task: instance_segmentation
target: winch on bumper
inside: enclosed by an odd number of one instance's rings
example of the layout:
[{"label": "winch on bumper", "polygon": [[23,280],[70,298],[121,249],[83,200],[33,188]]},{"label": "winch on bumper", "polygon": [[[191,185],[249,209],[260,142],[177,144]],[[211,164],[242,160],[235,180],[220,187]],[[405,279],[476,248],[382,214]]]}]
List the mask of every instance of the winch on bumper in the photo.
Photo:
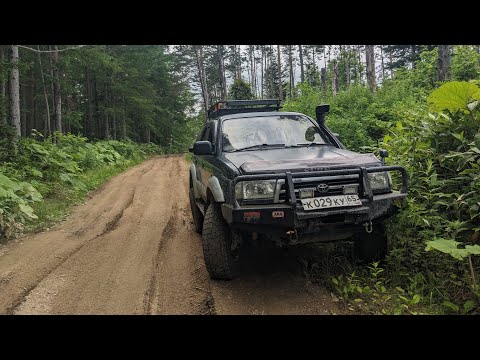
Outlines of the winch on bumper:
[{"label": "winch on bumper", "polygon": [[[371,231],[372,221],[379,218],[384,218],[392,215],[395,210],[394,201],[407,196],[408,176],[406,170],[399,166],[375,166],[344,169],[333,169],[308,172],[288,172],[272,174],[250,175],[238,176],[233,182],[233,189],[239,181],[262,180],[283,180],[285,184],[285,199],[283,203],[258,204],[241,204],[234,198],[234,205],[226,203],[222,205],[222,212],[223,216],[232,229],[269,234],[277,237],[288,238],[290,243],[303,243],[313,241],[332,241],[346,239],[361,230]],[[301,202],[297,195],[298,191],[293,183],[298,179],[308,182],[308,178],[323,178],[357,175],[358,194],[362,205],[305,211]],[[401,190],[378,194],[374,194],[370,185],[369,173],[397,171],[401,173],[402,185]]]}]

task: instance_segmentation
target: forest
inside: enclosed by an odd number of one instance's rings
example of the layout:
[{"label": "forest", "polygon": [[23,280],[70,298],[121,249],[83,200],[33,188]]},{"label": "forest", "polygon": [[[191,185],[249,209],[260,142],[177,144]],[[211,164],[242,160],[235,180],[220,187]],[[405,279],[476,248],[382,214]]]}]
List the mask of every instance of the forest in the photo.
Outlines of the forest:
[{"label": "forest", "polygon": [[45,229],[66,216],[72,204],[81,203],[87,194],[114,175],[156,154],[186,153],[205,121],[207,108],[217,100],[274,98],[283,100],[283,110],[300,112],[315,118],[315,106],[324,103],[331,105],[326,126],[340,135],[347,149],[378,154],[380,147],[389,150],[388,164],[404,165],[409,174],[409,195],[397,215],[388,221],[389,253],[385,262],[362,266],[353,264],[341,256],[304,259],[305,275],[314,282],[327,286],[336,301],[353,313],[382,314],[478,314],[480,310],[480,124],[480,45],[0,45],[0,241],[4,242],[22,233]]}]

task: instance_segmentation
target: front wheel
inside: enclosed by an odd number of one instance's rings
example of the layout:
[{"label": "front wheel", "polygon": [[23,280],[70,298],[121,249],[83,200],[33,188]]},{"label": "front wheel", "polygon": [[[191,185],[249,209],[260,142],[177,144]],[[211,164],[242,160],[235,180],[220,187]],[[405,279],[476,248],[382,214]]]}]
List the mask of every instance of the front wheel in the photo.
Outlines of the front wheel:
[{"label": "front wheel", "polygon": [[385,226],[382,222],[378,223],[373,223],[372,231],[371,233],[363,232],[358,235],[355,240],[355,252],[356,256],[361,262],[368,263],[374,261],[380,261],[384,259],[387,253],[387,238]]},{"label": "front wheel", "polygon": [[238,249],[232,252],[232,243],[233,237],[237,235],[232,231],[224,220],[221,211],[220,205],[216,203],[211,203],[206,210],[202,235],[203,249],[205,264],[211,278],[215,279],[230,280],[239,275],[239,262]]}]

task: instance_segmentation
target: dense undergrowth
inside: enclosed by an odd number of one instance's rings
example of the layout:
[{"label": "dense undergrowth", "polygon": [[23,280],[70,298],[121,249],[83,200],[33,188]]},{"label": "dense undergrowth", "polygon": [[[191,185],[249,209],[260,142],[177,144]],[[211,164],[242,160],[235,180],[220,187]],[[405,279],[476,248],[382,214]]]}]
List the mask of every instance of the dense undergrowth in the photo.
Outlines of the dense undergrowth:
[{"label": "dense undergrowth", "polygon": [[150,155],[162,153],[162,148],[153,144],[141,144],[111,140],[91,143],[85,137],[56,133],[44,141],[38,132],[34,138],[22,138],[13,146],[5,146],[0,148],[12,150],[0,154],[1,161],[0,166],[0,241],[14,237],[24,229],[35,230],[46,227],[67,214],[70,205],[81,202],[89,191],[95,188],[112,176],[142,161]]},{"label": "dense undergrowth", "polygon": [[409,174],[409,195],[397,215],[388,220],[389,254],[382,264],[356,265],[351,256],[333,251],[322,259],[306,259],[306,273],[315,281],[320,281],[329,286],[334,297],[352,311],[364,313],[409,314],[435,313],[480,314],[479,270],[480,266],[480,127],[478,54],[469,53],[456,59],[452,67],[455,80],[441,85],[435,81],[435,52],[425,51],[415,68],[397,72],[394,80],[386,80],[380,89],[372,95],[364,86],[353,86],[333,98],[324,96],[320,90],[302,85],[299,98],[286,101],[285,110],[304,112],[314,117],[315,105],[322,102],[331,103],[331,112],[326,123],[333,131],[338,132],[347,148],[359,151],[375,151],[379,148],[386,148],[390,155],[386,163],[405,166]]}]

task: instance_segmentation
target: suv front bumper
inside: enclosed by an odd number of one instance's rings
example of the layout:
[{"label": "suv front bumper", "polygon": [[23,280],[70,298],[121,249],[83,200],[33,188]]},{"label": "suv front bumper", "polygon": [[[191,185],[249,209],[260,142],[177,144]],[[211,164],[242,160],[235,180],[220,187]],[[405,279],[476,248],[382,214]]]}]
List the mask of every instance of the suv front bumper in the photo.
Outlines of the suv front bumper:
[{"label": "suv front bumper", "polygon": [[[404,168],[397,166],[379,166],[367,168],[363,167],[350,169],[326,170],[312,172],[253,175],[239,176],[234,180],[233,188],[238,181],[277,179],[285,179],[287,186],[287,198],[285,203],[240,206],[236,200],[234,205],[223,203],[222,208],[222,215],[232,228],[240,230],[284,234],[289,230],[297,230],[304,234],[323,232],[332,232],[331,236],[326,237],[332,239],[345,238],[363,224],[379,218],[383,218],[392,215],[396,208],[393,201],[407,197],[407,187],[408,183],[407,174]],[[335,208],[305,211],[296,197],[294,189],[293,178],[299,178],[323,176],[349,175],[358,174],[360,179],[359,184],[359,196],[362,202],[362,206]],[[402,186],[400,191],[394,191],[384,194],[373,195],[368,175],[369,172],[399,171],[402,176]]]}]

